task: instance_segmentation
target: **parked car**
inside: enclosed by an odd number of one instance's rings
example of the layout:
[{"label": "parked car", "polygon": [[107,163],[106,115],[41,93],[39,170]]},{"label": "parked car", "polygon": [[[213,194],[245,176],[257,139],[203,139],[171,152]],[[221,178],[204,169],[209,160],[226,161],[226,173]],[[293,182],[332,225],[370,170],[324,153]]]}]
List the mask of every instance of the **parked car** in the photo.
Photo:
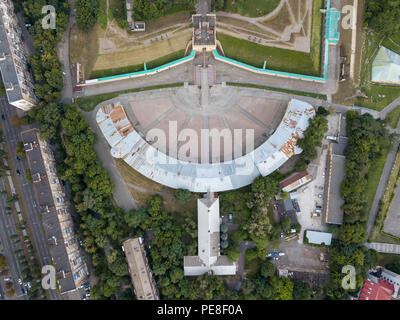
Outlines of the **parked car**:
[{"label": "parked car", "polygon": [[279,256],[285,256],[285,253],[283,252],[279,252]]},{"label": "parked car", "polygon": [[231,214],[229,214],[228,217],[228,221],[231,223],[233,219],[233,215]]},{"label": "parked car", "polygon": [[3,113],[1,116],[2,120],[5,120],[5,117]]},{"label": "parked car", "polygon": [[318,194],[319,199],[320,198],[323,198],[323,194]]},{"label": "parked car", "polygon": [[20,161],[21,160],[19,156],[16,156],[16,160]]},{"label": "parked car", "polygon": [[16,172],[19,176],[20,174],[20,170],[17,169]]},{"label": "parked car", "polygon": [[275,261],[279,260],[279,258],[277,257],[273,257],[274,262]]},{"label": "parked car", "polygon": [[316,209],[322,209],[322,206],[318,205],[316,205]]},{"label": "parked car", "polygon": [[22,279],[20,277],[18,280],[19,285],[20,284],[22,284]]},{"label": "parked car", "polygon": [[10,277],[4,277],[4,281],[12,281]]}]

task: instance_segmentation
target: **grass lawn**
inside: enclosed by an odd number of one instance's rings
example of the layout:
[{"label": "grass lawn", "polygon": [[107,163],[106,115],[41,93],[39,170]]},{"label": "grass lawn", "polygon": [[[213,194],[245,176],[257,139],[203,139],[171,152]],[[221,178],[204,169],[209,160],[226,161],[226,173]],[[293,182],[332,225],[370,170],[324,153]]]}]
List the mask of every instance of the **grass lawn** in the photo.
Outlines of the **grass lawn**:
[{"label": "grass lawn", "polygon": [[265,46],[254,43],[229,36],[221,33],[217,33],[217,39],[221,42],[225,55],[230,58],[257,67],[262,68],[265,60],[267,63],[267,68],[272,70],[283,71],[302,74],[315,76],[319,76],[320,72],[319,68],[315,69],[315,66],[311,58],[310,54],[289,50]]},{"label": "grass lawn", "polygon": [[400,35],[394,35],[387,38],[383,41],[382,45],[398,54],[400,54]]},{"label": "grass lawn", "polygon": [[141,188],[149,190],[149,191],[160,192],[162,191],[164,187],[162,185],[155,182],[142,175],[138,172],[129,166],[126,162],[121,159],[115,159],[115,164],[118,170],[123,178],[127,183],[131,183]]},{"label": "grass lawn", "polygon": [[375,162],[371,167],[368,173],[368,176],[366,189],[364,193],[366,197],[366,201],[368,205],[367,208],[367,212],[369,213],[375,196],[378,185],[379,184],[383,169],[386,161],[387,156],[386,152],[382,157],[378,158]]},{"label": "grass lawn", "polygon": [[370,238],[374,241],[379,242],[400,243],[400,239],[391,235],[384,233],[383,229],[386,219],[388,213],[393,199],[397,181],[398,182],[400,166],[400,153],[398,150],[394,164],[391,170],[390,177],[383,196],[381,200],[382,205],[379,206],[378,214],[377,214],[375,223],[373,228],[372,233]]},{"label": "grass lawn", "polygon": [[[126,183],[133,184],[139,188],[134,188],[128,185],[128,188],[136,202],[141,206],[145,205],[147,200],[151,195],[159,193],[163,197],[165,208],[170,212],[175,212],[182,213],[186,211],[197,213],[197,199],[200,195],[193,193],[193,199],[182,205],[176,202],[174,195],[174,189],[164,186],[153,181],[142,175],[120,159],[115,159],[115,163],[118,170]],[[138,190],[140,189],[146,189],[144,190]]]},{"label": "grass lawn", "polygon": [[313,0],[312,19],[311,34],[310,55],[312,60],[314,64],[314,70],[320,70],[321,66],[321,61],[322,39],[323,14],[319,11],[324,7],[324,0]]},{"label": "grass lawn", "polygon": [[[99,55],[93,68],[94,71],[125,67],[134,66],[159,59],[164,59],[165,56],[173,55],[174,57],[179,51],[180,57],[184,57],[182,53],[186,47],[192,36],[192,32],[190,28],[186,28],[176,32],[172,37],[157,41],[150,44],[142,45],[142,44],[134,46],[127,44],[127,47],[119,48],[114,52]],[[118,42],[114,42],[115,45]]]},{"label": "grass lawn", "polygon": [[362,68],[361,69],[361,81],[360,85],[361,89],[369,98],[357,97],[355,103],[358,106],[364,107],[380,111],[394,100],[400,96],[400,86],[381,85],[375,84],[370,81],[371,77],[372,63],[377,51],[378,47],[381,42],[383,43],[381,35],[369,32],[365,38]]},{"label": "grass lawn", "polygon": [[166,88],[178,87],[183,86],[183,83],[173,83],[171,84],[154,86],[141,88],[137,88],[133,89],[110,93],[97,95],[81,98],[76,99],[76,102],[80,108],[84,111],[88,112],[93,110],[97,105],[103,101],[111,99],[118,96],[122,94],[137,92],[152,90]]},{"label": "grass lawn", "polygon": [[379,253],[379,265],[384,266],[385,266],[390,263],[400,263],[400,255],[396,254]]},{"label": "grass lawn", "polygon": [[248,41],[236,38],[226,35],[221,32],[217,33],[217,39],[221,42],[225,55],[230,58],[261,68],[266,60],[267,62],[267,68],[274,70],[283,71],[314,76],[321,76],[321,59],[322,37],[322,23],[323,17],[320,10],[323,6],[323,0],[313,0],[313,6],[311,40],[311,49],[309,54],[302,52],[265,46]]},{"label": "grass lawn", "polygon": [[79,62],[82,65],[84,74],[86,79],[88,78],[95,64],[98,57],[99,41],[99,34],[103,32],[100,26],[97,23],[91,30],[87,31],[80,30],[75,24],[71,29],[70,36],[70,47],[69,45],[70,62],[73,63]]},{"label": "grass lawn", "polygon": [[[90,79],[94,79],[104,77],[139,71],[144,70],[144,64],[139,64],[137,65],[133,65],[116,68],[107,69],[103,70],[93,70],[90,76]],[[151,61],[146,64],[147,69],[151,69],[184,57],[185,50],[183,49],[178,51],[177,51],[157,59]]]},{"label": "grass lawn", "polygon": [[396,129],[399,121],[400,119],[400,105],[387,114],[386,118],[385,118],[389,125],[394,129]]},{"label": "grass lawn", "polygon": [[226,0],[225,3],[224,11],[230,12],[237,13],[243,16],[254,17],[258,17],[266,15],[273,11],[277,7],[281,1],[279,0],[245,0],[247,1],[241,0]]},{"label": "grass lawn", "polygon": [[102,28],[102,29],[106,29],[108,20],[107,13],[107,0],[99,0],[99,8],[97,21]]}]

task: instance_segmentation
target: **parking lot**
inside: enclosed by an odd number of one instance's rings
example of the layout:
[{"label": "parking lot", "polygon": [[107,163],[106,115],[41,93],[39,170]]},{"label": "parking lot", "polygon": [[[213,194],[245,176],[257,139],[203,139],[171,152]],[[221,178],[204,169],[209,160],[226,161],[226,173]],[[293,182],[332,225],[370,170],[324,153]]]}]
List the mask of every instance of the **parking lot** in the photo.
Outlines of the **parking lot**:
[{"label": "parking lot", "polygon": [[309,166],[308,171],[314,179],[311,182],[297,190],[297,196],[295,196],[299,203],[301,212],[297,216],[299,222],[302,227],[300,232],[299,243],[303,243],[303,237],[304,231],[308,229],[318,231],[327,231],[327,225],[323,222],[322,215],[322,210],[326,196],[326,167],[328,151],[328,146],[330,141],[326,139],[326,136],[332,136],[336,137],[339,133],[339,114],[327,116],[328,122],[328,130],[322,142],[322,148],[319,148],[318,153],[318,158],[313,161]]},{"label": "parking lot", "polygon": [[284,269],[308,272],[311,271],[326,272],[328,269],[328,264],[320,260],[320,253],[326,253],[327,249],[323,247],[318,247],[310,246],[299,243],[296,241],[292,241],[288,242],[284,241],[279,245],[279,248],[272,248],[268,247],[269,252],[281,252],[285,255],[278,256],[276,260],[270,259],[278,269]]}]

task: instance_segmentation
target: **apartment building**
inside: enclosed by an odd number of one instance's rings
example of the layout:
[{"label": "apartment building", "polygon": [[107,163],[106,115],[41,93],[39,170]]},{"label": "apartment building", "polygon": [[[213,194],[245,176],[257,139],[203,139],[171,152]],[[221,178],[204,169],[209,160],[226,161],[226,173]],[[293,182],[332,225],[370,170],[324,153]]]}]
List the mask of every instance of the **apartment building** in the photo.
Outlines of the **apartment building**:
[{"label": "apartment building", "polygon": [[56,270],[59,289],[61,293],[73,291],[80,287],[88,279],[88,269],[80,248],[74,229],[74,225],[71,214],[72,207],[66,196],[64,188],[57,176],[55,159],[51,150],[46,141],[40,138],[37,129],[31,129],[21,133],[27,158],[32,175],[34,188],[43,226],[47,237],[49,249],[53,264]]},{"label": "apartment building", "polygon": [[132,283],[134,287],[134,290],[137,300],[159,300],[159,298],[155,283],[151,272],[143,245],[143,238],[133,238],[127,240],[123,242],[122,246],[122,250],[124,251],[128,265]]},{"label": "apartment building", "polygon": [[13,2],[10,0],[0,0],[0,69],[9,104],[26,111],[30,109],[36,105],[38,101],[34,94],[34,85],[32,76],[29,71],[27,66],[28,60],[28,56],[25,45],[21,38],[22,32],[18,24],[17,18],[14,12]]}]

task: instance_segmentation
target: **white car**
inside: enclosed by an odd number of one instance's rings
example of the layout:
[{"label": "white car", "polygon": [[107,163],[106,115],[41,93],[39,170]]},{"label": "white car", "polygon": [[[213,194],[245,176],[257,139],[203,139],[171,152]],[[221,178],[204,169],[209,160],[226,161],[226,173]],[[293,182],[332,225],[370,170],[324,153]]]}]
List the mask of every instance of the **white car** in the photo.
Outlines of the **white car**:
[{"label": "white car", "polygon": [[285,256],[285,253],[283,252],[279,252],[279,256]]},{"label": "white car", "polygon": [[22,279],[20,277],[18,280],[19,285],[20,284],[22,284]]}]

